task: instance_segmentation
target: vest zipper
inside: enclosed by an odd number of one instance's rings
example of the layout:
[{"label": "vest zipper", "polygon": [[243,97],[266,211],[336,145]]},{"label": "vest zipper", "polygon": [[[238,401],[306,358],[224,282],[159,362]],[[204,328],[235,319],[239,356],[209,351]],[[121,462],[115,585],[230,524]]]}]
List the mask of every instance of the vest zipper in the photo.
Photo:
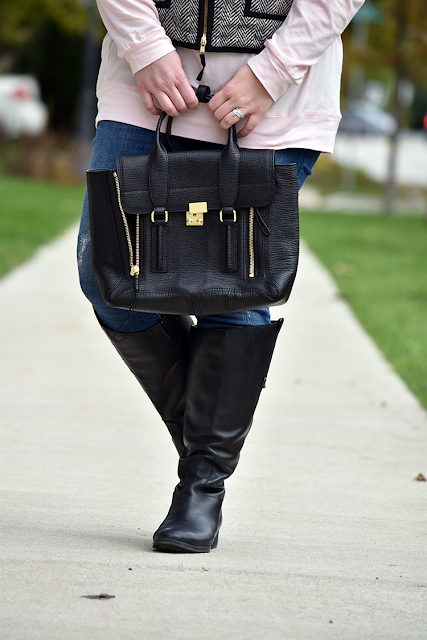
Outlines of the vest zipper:
[{"label": "vest zipper", "polygon": [[129,251],[130,273],[131,276],[137,276],[140,274],[139,259],[139,214],[136,215],[136,232],[135,251],[136,255],[134,260],[133,250],[127,218],[121,204],[120,187],[118,177],[116,172],[113,172],[113,176],[115,181],[119,207],[125,229],[125,233]]},{"label": "vest zipper", "polygon": [[249,214],[249,277],[251,278],[255,277],[255,262],[254,241],[254,220],[255,214],[254,207],[250,207]]},{"label": "vest zipper", "polygon": [[205,0],[204,6],[203,17],[203,32],[200,43],[200,48],[199,50],[202,67],[201,71],[197,77],[197,81],[200,81],[202,78],[204,70],[206,66],[205,53],[207,42],[208,15],[208,8],[209,0]]}]

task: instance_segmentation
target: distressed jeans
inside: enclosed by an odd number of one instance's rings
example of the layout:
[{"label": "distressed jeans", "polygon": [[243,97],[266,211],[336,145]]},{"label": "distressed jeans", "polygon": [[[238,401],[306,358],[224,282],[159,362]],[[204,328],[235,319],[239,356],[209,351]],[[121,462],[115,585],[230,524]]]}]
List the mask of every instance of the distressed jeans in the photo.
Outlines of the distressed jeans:
[{"label": "distressed jeans", "polygon": [[[111,307],[104,301],[93,271],[89,223],[88,199],[86,191],[84,199],[78,242],[78,262],[80,282],[83,292],[93,306],[98,317],[105,326],[116,331],[137,332],[150,328],[160,321],[162,315],[156,314],[118,309]],[[97,127],[90,169],[116,169],[116,158],[120,156],[147,154],[154,142],[155,132],[150,130],[114,121],[100,121]],[[205,329],[228,328],[270,324],[270,313],[268,308],[251,311],[197,317],[198,326]],[[319,155],[318,151],[291,148],[275,151],[276,164],[284,164],[293,163],[297,165],[298,184],[299,190],[310,173]],[[182,151],[198,149],[221,149],[222,145],[174,136],[171,139],[174,151]]]}]

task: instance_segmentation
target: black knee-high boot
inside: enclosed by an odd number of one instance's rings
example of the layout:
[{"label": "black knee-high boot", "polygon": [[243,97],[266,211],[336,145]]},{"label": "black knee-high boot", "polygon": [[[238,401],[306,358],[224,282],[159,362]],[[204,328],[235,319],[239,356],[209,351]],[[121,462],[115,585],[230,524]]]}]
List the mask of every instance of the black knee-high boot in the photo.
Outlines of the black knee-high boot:
[{"label": "black knee-high boot", "polygon": [[153,547],[159,551],[179,552],[208,552],[217,545],[218,533],[221,522],[221,507],[225,492],[224,482],[235,470],[245,438],[249,431],[256,406],[267,374],[277,337],[283,320],[266,325],[236,329],[224,329],[206,330],[195,327],[191,329],[190,359],[184,425],[184,451],[179,462],[178,473],[180,481],[175,490],[168,515],[154,535]]},{"label": "black knee-high boot", "polygon": [[131,333],[123,333],[111,330],[100,323],[104,331],[128,367],[135,376],[151,400],[167,427],[178,452],[181,456],[184,450],[183,437],[183,425],[187,382],[190,330],[192,323],[190,316],[177,316],[165,315],[159,323],[143,331]]}]

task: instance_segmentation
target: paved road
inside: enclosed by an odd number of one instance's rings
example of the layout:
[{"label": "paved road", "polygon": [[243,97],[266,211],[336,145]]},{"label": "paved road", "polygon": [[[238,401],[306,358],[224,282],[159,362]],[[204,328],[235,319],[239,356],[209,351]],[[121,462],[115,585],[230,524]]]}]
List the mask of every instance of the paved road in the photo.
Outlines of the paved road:
[{"label": "paved road", "polygon": [[[278,310],[286,320],[259,409],[236,474],[228,481],[224,523],[218,549],[207,555],[167,555],[151,550],[151,535],[165,515],[175,481],[176,455],[160,420],[102,334],[78,288],[74,262],[74,233],[69,233],[2,281],[3,443],[3,575],[2,640],[129,640],[142,639],[222,640],[425,639],[426,618],[422,600],[427,594],[425,519],[427,482],[412,481],[421,471],[427,476],[425,412],[384,360],[337,293],[329,277],[307,251],[303,249],[299,276],[289,304]],[[101,600],[84,597],[104,593],[115,597]]]}]

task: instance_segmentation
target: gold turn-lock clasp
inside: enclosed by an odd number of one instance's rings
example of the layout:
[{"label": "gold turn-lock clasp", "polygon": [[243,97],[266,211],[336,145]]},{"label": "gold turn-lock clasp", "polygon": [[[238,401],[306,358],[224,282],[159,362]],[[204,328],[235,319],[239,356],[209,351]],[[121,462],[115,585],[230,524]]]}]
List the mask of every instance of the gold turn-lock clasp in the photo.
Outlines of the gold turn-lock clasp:
[{"label": "gold turn-lock clasp", "polygon": [[207,202],[196,202],[192,203],[189,203],[189,209],[186,214],[186,226],[203,226],[204,222],[204,213],[208,212]]}]

